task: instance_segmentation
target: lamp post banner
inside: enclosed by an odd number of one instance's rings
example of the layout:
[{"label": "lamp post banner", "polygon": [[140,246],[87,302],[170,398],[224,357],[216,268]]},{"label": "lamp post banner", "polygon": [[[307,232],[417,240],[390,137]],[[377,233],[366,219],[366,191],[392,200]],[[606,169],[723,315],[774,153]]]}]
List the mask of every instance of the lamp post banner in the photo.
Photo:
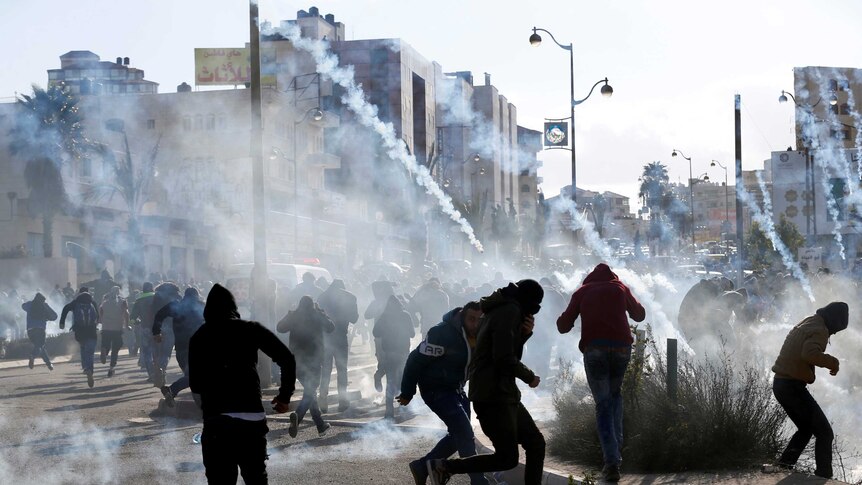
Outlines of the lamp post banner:
[{"label": "lamp post banner", "polygon": [[543,143],[545,147],[566,147],[569,145],[568,122],[562,121],[555,121],[553,122],[545,122],[544,124]]}]

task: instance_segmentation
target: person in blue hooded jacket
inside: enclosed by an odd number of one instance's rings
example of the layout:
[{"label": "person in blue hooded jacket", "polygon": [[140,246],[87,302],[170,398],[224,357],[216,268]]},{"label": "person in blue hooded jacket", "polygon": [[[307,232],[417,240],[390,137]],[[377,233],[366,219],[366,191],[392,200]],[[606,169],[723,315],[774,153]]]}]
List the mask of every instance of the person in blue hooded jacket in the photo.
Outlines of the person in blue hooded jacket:
[{"label": "person in blue hooded jacket", "polygon": [[[455,308],[444,315],[442,321],[428,330],[426,337],[409,355],[405,366],[401,383],[401,394],[395,399],[402,405],[407,405],[415,395],[417,384],[424,403],[447,425],[447,433],[427,455],[409,463],[409,469],[417,485],[425,485],[427,478],[427,464],[428,460],[448,458],[457,451],[462,458],[476,455],[474,436],[470,420],[471,410],[469,400],[464,391],[470,359],[479,330],[482,313],[479,302],[469,302],[462,308]],[[471,485],[487,485],[488,481],[482,473],[474,473],[470,475]]]}]

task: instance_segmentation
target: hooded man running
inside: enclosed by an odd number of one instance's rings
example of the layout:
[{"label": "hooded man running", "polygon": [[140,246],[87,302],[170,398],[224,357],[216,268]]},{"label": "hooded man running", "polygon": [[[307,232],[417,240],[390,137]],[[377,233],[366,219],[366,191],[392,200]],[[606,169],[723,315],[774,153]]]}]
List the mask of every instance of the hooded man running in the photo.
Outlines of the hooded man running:
[{"label": "hooded man running", "polygon": [[216,284],[209,293],[203,314],[206,323],[191,337],[189,349],[189,381],[191,392],[198,394],[203,413],[202,456],[209,484],[236,483],[238,467],[246,484],[267,484],[266,461],[267,457],[266,442],[267,427],[258,372],[258,350],[263,352],[281,367],[281,384],[278,395],[271,401],[276,414],[287,412],[291,395],[295,391],[296,365],[293,354],[274,334],[259,323],[241,319],[233,295],[223,286]]}]

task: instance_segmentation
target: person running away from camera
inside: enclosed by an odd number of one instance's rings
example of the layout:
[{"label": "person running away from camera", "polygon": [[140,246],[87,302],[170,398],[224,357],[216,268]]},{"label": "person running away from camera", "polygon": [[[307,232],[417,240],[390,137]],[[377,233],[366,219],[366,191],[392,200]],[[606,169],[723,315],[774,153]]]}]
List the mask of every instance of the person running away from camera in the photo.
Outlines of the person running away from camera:
[{"label": "person running away from camera", "polygon": [[603,472],[605,480],[613,482],[620,480],[621,452],[623,441],[623,401],[621,391],[623,379],[630,359],[633,339],[627,316],[638,323],[645,319],[645,310],[628,288],[606,264],[602,263],[596,266],[573,295],[566,310],[557,318],[557,328],[562,335],[571,331],[577,318],[581,317],[581,334],[578,347],[583,354],[586,377],[595,404],[598,435],[602,450],[604,463]]},{"label": "person running away from camera", "polygon": [[291,394],[295,391],[296,367],[294,356],[275,334],[257,322],[242,320],[233,295],[222,286],[216,283],[208,295],[203,313],[205,322],[191,338],[189,348],[189,385],[203,411],[202,456],[208,484],[236,484],[239,470],[246,485],[259,485],[268,483],[266,468],[268,430],[257,368],[259,351],[263,352],[279,365],[281,372],[281,384],[277,396],[272,400],[273,410],[277,413],[288,412]]},{"label": "person running away from camera", "polygon": [[171,324],[177,363],[184,375],[169,385],[162,385],[160,389],[166,403],[170,407],[174,406],[176,396],[183,390],[189,387],[188,357],[190,339],[204,323],[204,303],[197,288],[191,287],[185,290],[182,300],[172,301],[156,312],[152,329],[152,338],[155,343],[161,344],[163,339],[162,334],[163,323],[167,318],[171,318]]},{"label": "person running away from camera", "polygon": [[87,383],[90,388],[94,387],[94,356],[96,347],[99,318],[99,312],[87,287],[82,287],[74,300],[63,307],[58,325],[61,330],[65,328],[65,320],[70,312],[73,317],[73,323],[70,329],[74,333],[75,339],[80,344],[81,362],[82,368],[87,377]]},{"label": "person running away from camera", "polygon": [[57,319],[58,315],[48,304],[44,295],[37,292],[33,299],[22,304],[23,311],[26,312],[26,324],[28,337],[33,346],[28,365],[30,369],[34,369],[35,359],[40,356],[49,370],[55,369],[45,348],[47,321],[53,321]]},{"label": "person running away from camera", "polygon": [[455,459],[433,459],[426,462],[431,485],[443,485],[455,474],[479,473],[508,470],[518,466],[520,444],[526,452],[524,483],[528,485],[541,484],[545,452],[545,440],[530,414],[521,402],[521,394],[515,380],[519,379],[534,389],[540,384],[540,378],[521,361],[525,343],[532,334],[532,318],[539,312],[544,292],[537,281],[526,279],[499,289],[480,301],[484,321],[478,333],[475,353],[470,364],[470,385],[468,395],[484,433],[493,443],[494,453]]},{"label": "person running away from camera", "polygon": [[314,302],[310,296],[302,296],[296,309],[288,313],[277,325],[277,331],[283,333],[289,332],[289,347],[295,356],[297,369],[296,375],[303,387],[303,396],[295,412],[290,414],[290,425],[288,430],[290,437],[296,437],[299,424],[309,410],[319,435],[323,437],[331,426],[323,418],[317,401],[324,355],[324,334],[333,332],[336,326]]},{"label": "person running away from camera", "polygon": [[401,382],[405,363],[410,350],[410,341],[415,335],[413,321],[401,302],[395,295],[390,295],[383,312],[377,320],[373,329],[373,336],[379,340],[378,358],[386,379],[385,398],[385,418],[392,420],[395,416],[394,400]]},{"label": "person running away from camera", "polygon": [[109,378],[114,376],[118,358],[119,351],[123,344],[123,331],[129,323],[129,313],[127,301],[119,295],[120,286],[114,286],[104,297],[99,309],[102,326],[101,331],[101,347],[100,360],[102,364],[106,364],[108,354],[110,353],[110,366],[107,374]]},{"label": "person running away from camera", "polygon": [[347,370],[349,350],[348,333],[350,324],[355,324],[358,320],[359,316],[356,296],[346,290],[342,280],[336,278],[317,300],[320,307],[332,321],[335,327],[333,332],[324,334],[324,351],[319,394],[319,404],[322,412],[327,412],[329,388],[334,361],[337,374],[336,380],[339,404],[338,411],[343,412],[349,408],[347,393],[348,375]]}]

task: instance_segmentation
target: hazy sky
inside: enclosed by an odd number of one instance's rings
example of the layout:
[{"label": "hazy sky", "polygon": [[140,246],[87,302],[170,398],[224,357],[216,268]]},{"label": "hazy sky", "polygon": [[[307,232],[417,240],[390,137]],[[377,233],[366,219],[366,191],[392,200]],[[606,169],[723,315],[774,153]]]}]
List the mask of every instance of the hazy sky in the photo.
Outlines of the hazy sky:
[{"label": "hazy sky", "polygon": [[[636,198],[638,176],[644,163],[659,160],[669,165],[673,182],[688,177],[687,161],[669,156],[674,147],[693,158],[694,175],[707,172],[714,181],[724,178],[723,170],[709,168],[710,159],[732,164],[734,146],[733,97],[737,92],[743,96],[743,164],[746,169],[759,168],[770,152],[793,145],[793,107],[776,102],[781,90],[793,88],[792,67],[814,65],[862,68],[862,0],[730,0],[711,2],[676,0],[557,1],[443,0],[331,0],[308,3],[260,0],[262,17],[267,20],[294,19],[297,10],[316,5],[322,14],[332,13],[346,25],[348,39],[402,38],[430,60],[441,63],[445,71],[472,70],[477,84],[483,84],[483,72],[492,73],[492,82],[518,109],[519,124],[541,130],[543,117],[568,117],[569,73],[568,54],[548,39],[538,48],[527,43],[533,25],[550,30],[561,43],[575,45],[575,98],[584,97],[594,82],[607,76],[616,92],[610,100],[596,94],[576,110],[578,187],[614,191]],[[241,0],[60,1],[32,0],[28,2],[5,0],[0,28],[10,52],[0,76],[0,101],[10,101],[16,92],[27,92],[31,83],[47,84],[46,69],[59,67],[59,56],[70,50],[91,50],[106,60],[129,56],[134,67],[145,69],[147,79],[161,83],[160,92],[172,92],[181,81],[193,83],[193,48],[241,46],[248,40],[247,3]],[[553,195],[570,182],[569,152],[554,151],[541,154],[544,193]]]}]

